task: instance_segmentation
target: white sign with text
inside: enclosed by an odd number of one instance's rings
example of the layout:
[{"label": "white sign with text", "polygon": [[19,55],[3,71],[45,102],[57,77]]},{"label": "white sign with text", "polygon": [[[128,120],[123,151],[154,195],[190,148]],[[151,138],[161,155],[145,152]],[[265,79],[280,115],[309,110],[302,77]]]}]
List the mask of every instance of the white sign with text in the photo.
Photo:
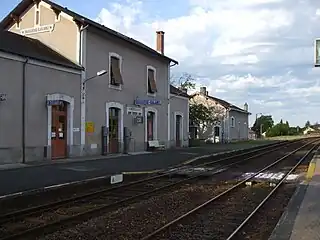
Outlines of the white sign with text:
[{"label": "white sign with text", "polygon": [[24,29],[19,32],[23,35],[29,35],[39,33],[48,32],[52,32],[54,28],[54,24],[49,24],[51,25],[36,26],[36,27]]}]

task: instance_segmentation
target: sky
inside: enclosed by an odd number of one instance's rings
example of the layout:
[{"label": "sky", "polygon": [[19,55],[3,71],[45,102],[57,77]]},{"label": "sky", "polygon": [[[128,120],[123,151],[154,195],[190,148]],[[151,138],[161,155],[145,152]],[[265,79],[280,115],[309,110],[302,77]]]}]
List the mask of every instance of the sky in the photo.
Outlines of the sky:
[{"label": "sky", "polygon": [[[251,113],[250,124],[252,125],[257,114],[272,115],[276,123],[281,119],[289,121],[290,125],[304,125],[308,119],[311,123],[320,122],[320,68],[314,68],[314,40],[320,36],[320,1],[316,0],[179,0],[172,1],[166,0],[95,0],[87,1],[65,0],[58,0],[54,2],[95,20],[106,26],[136,39],[155,49],[155,31],[160,30],[165,31],[165,54],[179,61],[179,66],[173,68],[172,72],[176,77],[183,72],[191,74],[196,81],[196,87],[205,86],[211,95],[228,101],[240,107],[247,101]],[[0,18],[4,17],[20,0],[2,0],[0,12]]]}]

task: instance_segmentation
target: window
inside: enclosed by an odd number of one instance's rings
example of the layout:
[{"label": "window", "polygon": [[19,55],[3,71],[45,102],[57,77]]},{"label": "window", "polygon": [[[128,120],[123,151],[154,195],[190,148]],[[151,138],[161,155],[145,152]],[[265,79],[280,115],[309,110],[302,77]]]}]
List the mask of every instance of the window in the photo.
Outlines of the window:
[{"label": "window", "polygon": [[231,117],[231,127],[235,127],[235,118],[233,117]]},{"label": "window", "polygon": [[35,15],[35,25],[39,25],[40,23],[40,11],[38,10],[36,10]]},{"label": "window", "polygon": [[121,61],[120,57],[114,56],[111,55],[110,60],[110,85],[113,86],[120,88],[123,83],[123,79],[121,73]]},{"label": "window", "polygon": [[147,80],[148,94],[155,94],[157,92],[156,81],[156,69],[152,67],[148,66],[147,69]]},{"label": "window", "polygon": [[20,19],[16,19],[15,22],[16,20],[16,29],[20,29]]}]

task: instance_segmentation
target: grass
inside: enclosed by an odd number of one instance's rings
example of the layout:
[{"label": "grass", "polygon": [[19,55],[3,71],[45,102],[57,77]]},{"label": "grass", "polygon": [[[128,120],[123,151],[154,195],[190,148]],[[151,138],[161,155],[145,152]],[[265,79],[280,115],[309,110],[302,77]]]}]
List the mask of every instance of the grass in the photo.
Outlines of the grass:
[{"label": "grass", "polygon": [[310,135],[298,135],[294,136],[284,136],[270,137],[264,139],[273,140],[292,140],[304,138],[310,137]]}]

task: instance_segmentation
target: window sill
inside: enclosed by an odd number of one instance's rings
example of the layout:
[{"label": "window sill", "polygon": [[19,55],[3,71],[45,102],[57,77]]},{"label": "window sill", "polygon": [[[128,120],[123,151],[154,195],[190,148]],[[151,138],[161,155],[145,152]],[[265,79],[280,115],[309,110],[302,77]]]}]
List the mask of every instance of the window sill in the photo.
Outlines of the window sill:
[{"label": "window sill", "polygon": [[109,83],[109,88],[112,89],[120,91],[122,90],[122,86],[121,85],[117,86],[110,84]]},{"label": "window sill", "polygon": [[151,93],[147,92],[147,96],[154,97],[156,97],[156,93]]}]

